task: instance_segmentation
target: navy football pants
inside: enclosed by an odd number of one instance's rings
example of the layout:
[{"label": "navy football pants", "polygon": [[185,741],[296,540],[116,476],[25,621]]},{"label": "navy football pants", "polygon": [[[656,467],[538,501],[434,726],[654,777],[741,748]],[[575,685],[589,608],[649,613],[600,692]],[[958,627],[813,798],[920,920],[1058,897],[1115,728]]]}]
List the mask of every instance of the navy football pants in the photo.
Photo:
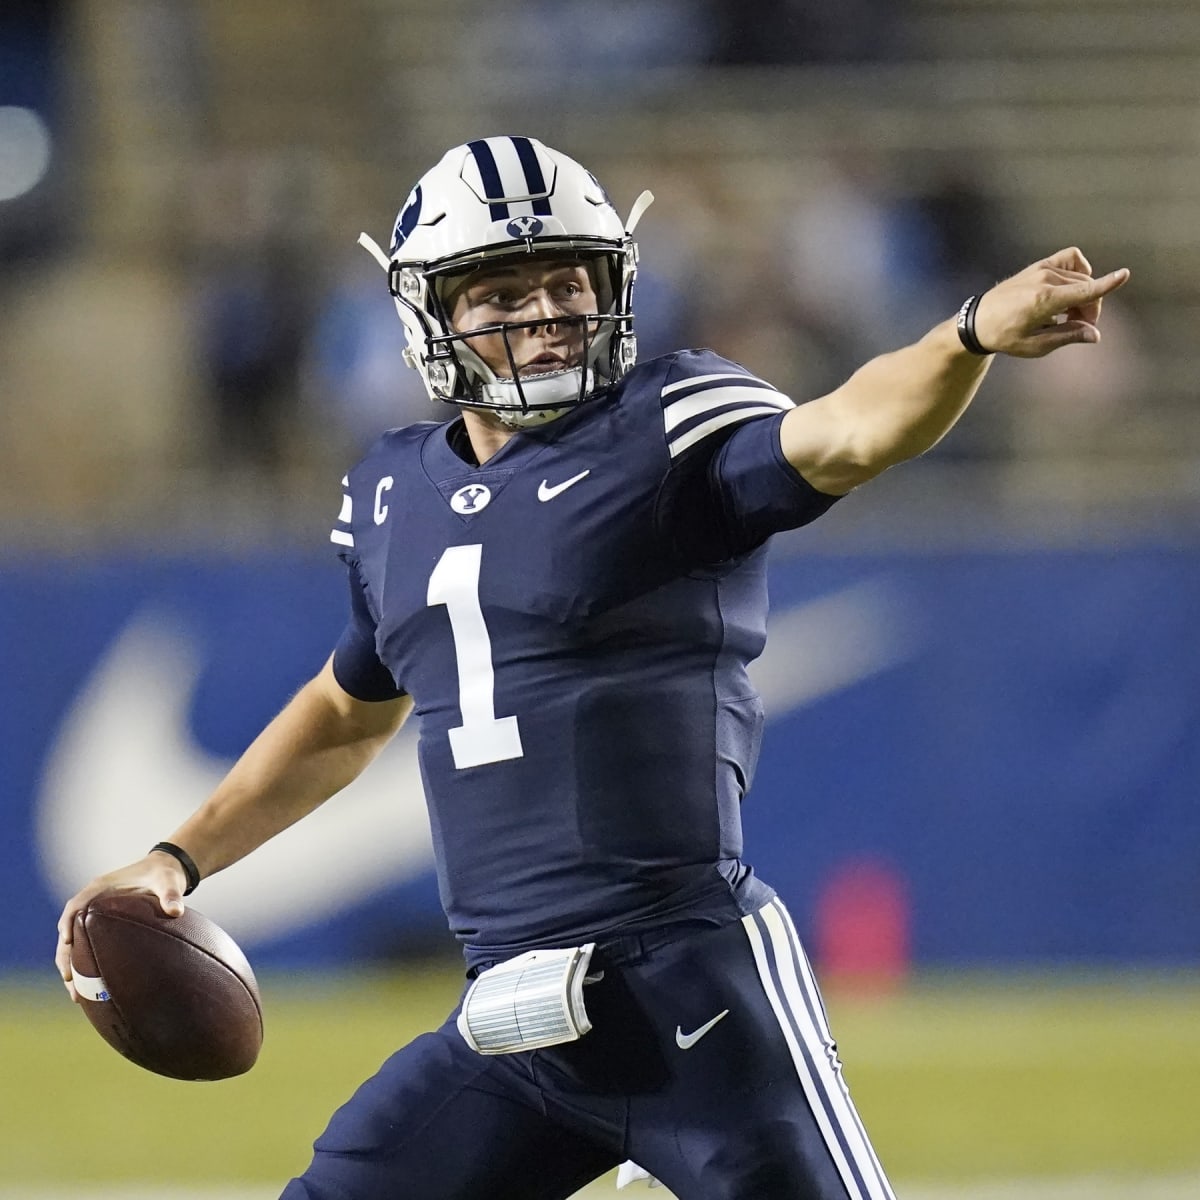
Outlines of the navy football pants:
[{"label": "navy football pants", "polygon": [[625,1159],[632,1159],[684,1200],[892,1200],[892,1194],[849,1097],[811,971],[785,909],[775,899],[758,912],[723,928],[691,926],[599,944],[590,969],[605,975],[584,990],[593,1030],[576,1042],[520,1054],[482,1057],[467,1047],[451,1019],[395,1054],[337,1113],[316,1143],[310,1168],[286,1187],[281,1200],[554,1200],[565,1197]]}]

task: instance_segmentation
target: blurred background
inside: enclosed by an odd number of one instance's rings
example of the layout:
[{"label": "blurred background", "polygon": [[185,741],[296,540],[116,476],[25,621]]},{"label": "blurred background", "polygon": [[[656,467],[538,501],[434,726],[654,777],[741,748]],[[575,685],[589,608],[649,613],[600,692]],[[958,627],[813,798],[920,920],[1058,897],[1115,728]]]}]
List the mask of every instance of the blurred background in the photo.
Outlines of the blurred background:
[{"label": "blurred background", "polygon": [[1200,384],[1200,10],[1192,0],[1105,0],[1057,8],[1027,0],[493,0],[7,0],[0,10],[0,812],[0,897],[11,915],[0,935],[0,1197],[264,1195],[299,1168],[328,1113],[393,1046],[441,1018],[460,979],[437,905],[412,744],[405,736],[343,798],[198,894],[199,907],[237,935],[263,977],[269,1036],[262,1061],[247,1078],[205,1088],[156,1080],[119,1060],[60,997],[48,960],[60,901],[94,873],[135,857],[177,823],[328,651],[341,626],[344,582],[327,540],[344,472],[382,428],[431,415],[378,268],[354,243],[361,229],[383,241],[412,184],[451,144],[503,132],[534,135],[589,165],[625,213],[644,186],[658,197],[639,228],[643,265],[634,300],[643,355],[707,344],[802,400],[834,387],[862,360],[916,337],[970,294],[1063,245],[1080,244],[1098,272],[1128,265],[1134,280],[1105,307],[1103,345],[995,366],[978,401],[946,442],[775,545],[771,644],[757,674],[772,720],[746,812],[748,857],[786,898],[819,966],[859,1107],[903,1196],[1191,1196],[1200,1193],[1200,737]]}]

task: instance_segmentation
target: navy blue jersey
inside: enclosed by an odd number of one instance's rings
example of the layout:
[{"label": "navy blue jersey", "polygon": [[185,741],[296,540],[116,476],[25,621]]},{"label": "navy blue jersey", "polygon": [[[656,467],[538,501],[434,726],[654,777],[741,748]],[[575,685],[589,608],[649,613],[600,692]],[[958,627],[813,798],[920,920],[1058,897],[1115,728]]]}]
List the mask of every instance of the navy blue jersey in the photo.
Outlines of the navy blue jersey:
[{"label": "navy blue jersey", "polygon": [[708,351],[687,351],[638,364],[621,382],[554,423],[518,434],[481,467],[467,461],[461,420],[412,426],[385,434],[350,473],[334,540],[351,573],[352,617],[335,654],[334,673],[349,693],[373,701],[406,692],[413,698],[443,906],[455,934],[477,959],[685,919],[734,920],[759,907],[771,893],[743,864],[739,807],[757,758],[764,714],[745,667],[763,648],[767,607],[764,543],[772,532],[805,524],[835,500],[814,490],[782,457],[778,426],[791,401],[738,366]]}]

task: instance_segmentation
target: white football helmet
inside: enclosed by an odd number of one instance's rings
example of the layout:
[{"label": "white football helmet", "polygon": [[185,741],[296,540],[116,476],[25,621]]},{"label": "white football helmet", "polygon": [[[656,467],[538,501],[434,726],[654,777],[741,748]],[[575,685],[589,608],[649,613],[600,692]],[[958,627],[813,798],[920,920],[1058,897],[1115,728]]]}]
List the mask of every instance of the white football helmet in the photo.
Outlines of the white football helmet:
[{"label": "white football helmet", "polygon": [[[639,254],[631,233],[653,196],[643,191],[624,226],[602,186],[581,164],[531,138],[505,135],[478,140],[451,149],[414,187],[397,217],[387,255],[365,234],[359,239],[388,271],[389,286],[406,333],[405,361],[419,372],[432,399],[495,412],[509,426],[524,427],[555,419],[626,373],[637,359],[631,298]],[[529,254],[588,261],[598,297],[597,314],[562,318],[581,325],[584,348],[582,365],[529,378],[500,378],[450,325],[444,302],[447,282],[483,264],[511,261]],[[472,329],[471,336],[546,323],[534,321]]]}]

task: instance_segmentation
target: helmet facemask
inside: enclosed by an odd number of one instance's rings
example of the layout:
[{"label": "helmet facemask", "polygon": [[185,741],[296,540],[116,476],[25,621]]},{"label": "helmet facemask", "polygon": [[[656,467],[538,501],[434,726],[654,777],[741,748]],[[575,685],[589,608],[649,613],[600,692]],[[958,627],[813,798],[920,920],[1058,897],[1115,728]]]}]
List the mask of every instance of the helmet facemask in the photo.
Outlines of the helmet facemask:
[{"label": "helmet facemask", "polygon": [[[434,359],[447,355],[454,367],[445,374],[460,384],[460,394],[452,395],[441,383],[442,371],[432,367],[429,377],[434,397],[493,413],[504,423],[517,429],[553,421],[624,374],[615,356],[619,346],[632,363],[634,352],[631,311],[614,312],[614,285],[621,277],[613,255],[563,256],[550,250],[534,251],[543,262],[584,265],[597,300],[595,310],[520,321],[493,322],[462,331],[454,328],[452,313],[454,297],[471,278],[493,266],[519,265],[525,255],[486,261],[469,272],[444,272],[432,277],[431,293],[440,325],[450,331],[427,339]],[[568,330],[569,366],[541,371],[521,370],[513,343],[515,334],[552,327],[557,331]],[[498,339],[506,364],[489,364],[473,343],[485,338]]]}]

